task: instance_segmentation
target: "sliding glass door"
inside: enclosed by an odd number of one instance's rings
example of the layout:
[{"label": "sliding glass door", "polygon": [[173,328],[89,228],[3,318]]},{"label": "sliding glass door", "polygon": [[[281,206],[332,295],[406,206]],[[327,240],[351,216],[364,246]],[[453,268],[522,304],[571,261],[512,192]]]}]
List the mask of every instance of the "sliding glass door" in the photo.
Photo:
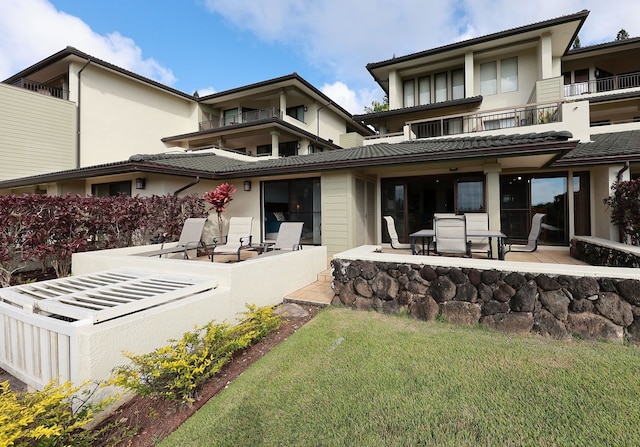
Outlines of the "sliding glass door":
[{"label": "sliding glass door", "polygon": [[527,240],[533,215],[537,213],[544,213],[543,228],[540,239],[541,243],[552,245],[568,245],[568,232],[567,173],[539,175],[502,175],[500,180],[501,194],[501,230],[511,239]]},{"label": "sliding glass door", "polygon": [[321,218],[320,181],[318,177],[309,179],[302,179],[262,182],[263,204],[263,234],[265,239],[276,239],[281,222],[288,221],[304,222],[302,238],[302,243],[319,245],[321,241]]}]

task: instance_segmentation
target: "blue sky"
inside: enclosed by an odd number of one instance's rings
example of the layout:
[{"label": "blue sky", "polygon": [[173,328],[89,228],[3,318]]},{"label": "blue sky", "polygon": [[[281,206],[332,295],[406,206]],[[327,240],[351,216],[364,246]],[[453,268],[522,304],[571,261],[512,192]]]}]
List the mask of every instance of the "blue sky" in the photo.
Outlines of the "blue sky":
[{"label": "blue sky", "polygon": [[624,28],[633,37],[640,35],[640,0],[618,0],[614,3],[590,0],[539,0],[527,2],[502,0],[312,0],[0,0],[0,79],[4,79],[62,49],[70,46],[185,92],[213,93],[296,72],[352,113],[359,113],[374,100],[382,100],[383,93],[365,69],[366,64],[568,14],[587,9],[591,12],[579,36],[583,46],[613,40],[619,29]]}]

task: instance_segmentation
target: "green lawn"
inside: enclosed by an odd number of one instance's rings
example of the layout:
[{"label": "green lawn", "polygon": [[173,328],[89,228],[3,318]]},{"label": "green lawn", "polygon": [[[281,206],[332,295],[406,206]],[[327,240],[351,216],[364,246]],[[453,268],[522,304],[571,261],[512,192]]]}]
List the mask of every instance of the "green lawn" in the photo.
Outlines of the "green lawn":
[{"label": "green lawn", "polygon": [[478,328],[468,328],[337,308],[325,309],[287,340],[276,347],[192,417],[178,430],[163,442],[162,446],[566,446],[640,446],[640,348],[604,342],[558,341],[532,336],[510,336]]}]

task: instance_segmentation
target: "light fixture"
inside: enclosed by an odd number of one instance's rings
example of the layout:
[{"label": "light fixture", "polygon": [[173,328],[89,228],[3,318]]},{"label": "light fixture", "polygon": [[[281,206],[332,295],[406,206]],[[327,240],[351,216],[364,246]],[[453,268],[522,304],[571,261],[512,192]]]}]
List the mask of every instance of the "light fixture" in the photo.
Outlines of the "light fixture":
[{"label": "light fixture", "polygon": [[245,180],[244,183],[244,191],[251,191],[251,181],[249,180]]},{"label": "light fixture", "polygon": [[136,178],[135,181],[136,189],[140,190],[144,190],[146,186],[146,179],[144,178]]}]

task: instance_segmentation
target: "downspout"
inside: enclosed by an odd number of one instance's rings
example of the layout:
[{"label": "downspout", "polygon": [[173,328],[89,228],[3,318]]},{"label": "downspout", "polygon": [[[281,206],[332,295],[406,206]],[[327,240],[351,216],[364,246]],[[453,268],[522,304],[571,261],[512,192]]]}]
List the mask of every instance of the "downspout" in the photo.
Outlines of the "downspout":
[{"label": "downspout", "polygon": [[173,193],[173,196],[176,197],[181,192],[195,185],[200,182],[200,178],[201,177],[197,176],[194,181],[180,188]]},{"label": "downspout", "polygon": [[316,118],[317,124],[317,129],[315,142],[317,142],[319,138],[319,118],[320,110],[329,106],[333,104],[331,100],[330,102],[322,106],[317,109],[317,120]]},{"label": "downspout", "polygon": [[629,161],[626,161],[624,167],[620,169],[617,174],[617,181],[620,182],[623,174],[626,170],[628,170],[630,166]]},{"label": "downspout", "polygon": [[[629,169],[630,165],[629,166],[629,161],[626,161],[623,167],[618,171],[617,176],[617,180],[618,184],[621,181],[623,173],[627,170]],[[618,233],[619,241],[623,242],[624,243],[626,238],[625,234],[623,230],[624,229],[619,226],[618,227]]]},{"label": "downspout", "polygon": [[80,143],[81,125],[81,76],[84,69],[91,63],[91,59],[88,59],[86,63],[83,66],[78,72],[78,81],[77,104],[77,127],[76,131],[77,135],[76,146],[76,168],[80,168],[81,142]]}]

